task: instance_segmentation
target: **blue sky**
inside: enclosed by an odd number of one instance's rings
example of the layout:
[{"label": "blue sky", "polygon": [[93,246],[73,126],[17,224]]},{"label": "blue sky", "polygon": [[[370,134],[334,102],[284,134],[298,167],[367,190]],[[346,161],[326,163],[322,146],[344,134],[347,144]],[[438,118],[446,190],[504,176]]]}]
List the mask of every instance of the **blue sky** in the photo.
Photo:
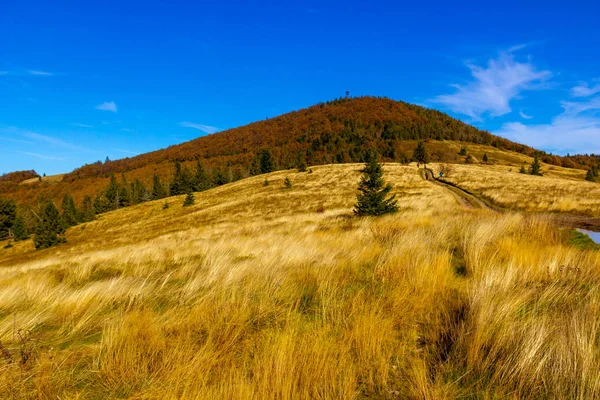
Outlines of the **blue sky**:
[{"label": "blue sky", "polygon": [[600,6],[593,2],[574,1],[555,8],[547,2],[451,2],[441,1],[423,2],[309,1],[286,4],[280,1],[166,2],[81,2],[7,1],[0,8],[0,173],[31,168],[47,175],[69,171],[85,163],[135,155],[342,96],[347,89],[354,95],[380,95],[436,108],[479,127],[517,141],[560,154],[582,152],[600,153]]}]

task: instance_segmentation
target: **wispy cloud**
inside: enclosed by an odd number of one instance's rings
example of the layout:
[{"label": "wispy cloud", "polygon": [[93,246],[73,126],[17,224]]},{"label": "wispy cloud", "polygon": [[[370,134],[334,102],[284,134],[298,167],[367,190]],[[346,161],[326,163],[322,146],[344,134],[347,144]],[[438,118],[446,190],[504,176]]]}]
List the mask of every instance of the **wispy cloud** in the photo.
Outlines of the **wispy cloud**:
[{"label": "wispy cloud", "polygon": [[600,83],[595,86],[590,87],[588,82],[580,82],[578,86],[573,87],[571,90],[571,95],[574,97],[587,97],[595,95],[595,94],[600,93]]},{"label": "wispy cloud", "polygon": [[23,151],[19,151],[19,153],[42,159],[49,160],[64,161],[64,158],[52,156],[45,155],[36,153]]},{"label": "wispy cloud", "polygon": [[39,70],[29,70],[27,71],[30,75],[37,76],[43,76],[47,77],[54,76],[55,74],[50,72]]},{"label": "wispy cloud", "polygon": [[[0,127],[0,133],[7,135],[10,137],[18,137],[30,139],[28,142],[32,144],[43,144],[72,150],[89,151],[82,147],[74,145],[57,138],[41,134],[31,131],[25,129],[21,129],[13,126],[9,126],[7,127]],[[12,139],[15,140],[20,140],[18,139]]]},{"label": "wispy cloud", "polygon": [[522,92],[528,90],[539,89],[541,84],[552,77],[552,72],[543,70],[539,70],[530,62],[518,62],[512,52],[522,48],[522,46],[515,46],[506,52],[502,52],[497,58],[489,60],[486,66],[482,67],[471,63],[467,63],[472,79],[467,84],[456,84],[452,85],[456,90],[454,94],[441,95],[431,99],[429,103],[440,104],[457,113],[469,116],[475,120],[481,121],[484,114],[488,114],[492,116],[500,116],[511,112],[510,102]]},{"label": "wispy cloud", "polygon": [[184,127],[197,129],[199,130],[209,134],[215,133],[219,131],[219,128],[211,126],[194,123],[186,121],[179,123],[180,127]]},{"label": "wispy cloud", "polygon": [[93,126],[85,124],[79,123],[71,123],[72,126],[86,128],[93,128]]},{"label": "wispy cloud", "polygon": [[140,152],[136,152],[127,150],[120,149],[118,148],[114,148],[113,150],[126,154],[134,155],[138,155],[139,153]]},{"label": "wispy cloud", "polygon": [[593,153],[600,154],[600,96],[583,102],[560,102],[564,109],[562,113],[556,116],[547,124],[537,124],[527,125],[520,122],[512,122],[504,124],[500,130],[494,133],[509,139],[559,154],[574,153]]},{"label": "wispy cloud", "polygon": [[115,104],[116,103],[112,101],[110,102],[105,102],[95,107],[98,110],[108,111],[116,113],[117,111],[117,105]]},{"label": "wispy cloud", "polygon": [[5,141],[16,143],[27,144],[33,144],[35,143],[30,141],[24,140],[11,138],[0,136],[0,140]]},{"label": "wispy cloud", "polygon": [[533,117],[526,114],[521,110],[519,112],[520,116],[524,119],[532,119]]}]

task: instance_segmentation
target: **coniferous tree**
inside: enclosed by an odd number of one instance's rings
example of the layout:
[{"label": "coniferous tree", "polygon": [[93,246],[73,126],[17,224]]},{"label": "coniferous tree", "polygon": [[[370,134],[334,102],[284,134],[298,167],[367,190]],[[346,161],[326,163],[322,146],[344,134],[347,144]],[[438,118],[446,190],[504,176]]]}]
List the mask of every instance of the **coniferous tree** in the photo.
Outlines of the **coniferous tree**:
[{"label": "coniferous tree", "polygon": [[591,170],[588,170],[585,179],[586,181],[595,182],[596,180],[596,178],[593,173],[593,170],[589,169]]},{"label": "coniferous tree", "polygon": [[175,161],[175,166],[174,164],[175,171],[172,183],[171,183],[169,192],[173,196],[181,194],[183,189],[182,186],[182,171],[181,164],[179,161]]},{"label": "coniferous tree", "polygon": [[119,199],[120,193],[120,186],[114,174],[111,174],[109,184],[106,190],[105,195],[109,205],[109,209],[115,209],[119,208],[120,203]]},{"label": "coniferous tree", "polygon": [[465,146],[462,146],[458,154],[461,156],[466,156],[467,154],[467,150]]},{"label": "coniferous tree", "polygon": [[161,199],[166,197],[166,192],[165,188],[161,182],[159,176],[155,173],[153,179],[152,200],[154,200]]},{"label": "coniferous tree", "polygon": [[93,204],[95,214],[101,214],[109,211],[113,209],[113,204],[115,203],[111,203],[108,199],[105,194],[101,193],[100,193],[95,196]]},{"label": "coniferous tree", "polygon": [[216,186],[220,186],[228,183],[227,177],[223,174],[220,168],[215,168],[213,171],[213,185]]},{"label": "coniferous tree", "polygon": [[212,185],[211,180],[208,174],[205,170],[200,160],[197,161],[193,187],[196,192],[204,191],[210,189],[211,185]]},{"label": "coniferous tree", "polygon": [[193,192],[189,191],[184,201],[183,206],[185,207],[193,205],[195,202],[195,198]]},{"label": "coniferous tree", "polygon": [[63,223],[64,223],[66,228],[77,225],[78,221],[78,212],[75,205],[73,198],[69,195],[65,194],[62,201],[62,214],[61,218]]},{"label": "coniferous tree", "polygon": [[263,181],[263,186],[265,187],[270,185],[269,181],[265,178],[264,183]]},{"label": "coniferous tree", "polygon": [[274,163],[273,158],[270,151],[267,149],[263,149],[259,154],[259,164],[260,172],[261,174],[268,173],[272,172],[274,169]]},{"label": "coniferous tree", "polygon": [[35,230],[34,243],[36,249],[44,249],[66,242],[66,238],[64,237],[65,229],[62,223],[57,209],[53,202],[48,201],[45,206],[40,216],[40,220]]},{"label": "coniferous tree", "polygon": [[379,216],[388,213],[396,212],[398,209],[397,202],[394,195],[388,196],[392,188],[391,184],[386,184],[383,178],[383,168],[379,161],[377,153],[373,150],[366,153],[366,162],[365,167],[361,170],[362,176],[358,187],[357,202],[354,207],[354,213],[359,216]]},{"label": "coniferous tree", "polygon": [[413,158],[416,162],[426,165],[429,161],[430,156],[428,152],[423,143],[423,142],[419,141],[413,153]]},{"label": "coniferous tree", "polygon": [[80,217],[81,222],[89,222],[94,220],[96,215],[95,208],[89,195],[86,195],[83,200],[82,204],[81,215],[81,219]]},{"label": "coniferous tree", "polygon": [[10,233],[16,218],[16,203],[12,200],[6,200],[0,199],[0,240],[1,240],[9,236]]},{"label": "coniferous tree", "polygon": [[541,176],[542,174],[541,168],[541,164],[539,160],[539,155],[536,153],[534,156],[534,160],[530,166],[529,173],[531,175]]},{"label": "coniferous tree", "polygon": [[524,165],[521,165],[521,167],[519,173],[524,174],[528,173],[527,172]]},{"label": "coniferous tree", "polygon": [[284,181],[284,187],[285,189],[289,189],[292,188],[292,183],[290,179],[288,178],[290,177],[286,177]]},{"label": "coniferous tree", "polygon": [[131,194],[129,190],[129,185],[123,173],[122,175],[122,184],[120,185],[119,192],[119,208],[122,207],[126,207],[130,205],[131,205]]},{"label": "coniferous tree", "polygon": [[486,163],[488,162],[488,157],[486,153],[484,153],[482,160],[485,164]]},{"label": "coniferous tree", "polygon": [[13,227],[13,237],[15,241],[20,241],[24,240],[29,239],[29,236],[25,222],[22,217],[18,216],[16,217]]}]

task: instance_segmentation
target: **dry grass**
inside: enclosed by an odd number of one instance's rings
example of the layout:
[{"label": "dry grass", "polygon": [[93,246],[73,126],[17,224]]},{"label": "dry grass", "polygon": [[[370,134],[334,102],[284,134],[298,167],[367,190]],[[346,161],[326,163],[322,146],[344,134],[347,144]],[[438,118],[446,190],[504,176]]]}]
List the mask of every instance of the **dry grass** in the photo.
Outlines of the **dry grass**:
[{"label": "dry grass", "polygon": [[[519,173],[519,168],[499,165],[459,165],[454,166],[454,172],[445,179],[467,190],[490,200],[497,204],[510,209],[534,212],[557,212],[577,214],[600,217],[600,184],[584,181],[585,171],[556,167],[551,167],[544,165],[544,176],[540,177]],[[440,165],[432,165],[435,171],[439,171]]]},{"label": "dry grass", "polygon": [[[460,209],[445,188],[421,180],[414,167],[388,166],[386,170],[400,197],[400,213],[379,219],[357,219],[350,217],[359,165],[313,167],[314,174],[282,172],[269,175],[269,187],[262,187],[263,177],[256,177],[196,195],[197,205],[183,209],[183,198],[173,198],[165,211],[159,201],[103,215],[100,220],[68,231],[69,245],[35,253],[28,242],[0,252],[0,340],[15,362],[0,357],[0,398],[270,399],[443,398],[597,398],[600,394],[598,331],[600,324],[600,254],[567,246],[568,237],[545,220]],[[12,335],[15,327],[31,331],[29,345],[36,355],[25,363],[17,362],[21,342]],[[289,175],[294,187],[283,191],[283,179]]]}]

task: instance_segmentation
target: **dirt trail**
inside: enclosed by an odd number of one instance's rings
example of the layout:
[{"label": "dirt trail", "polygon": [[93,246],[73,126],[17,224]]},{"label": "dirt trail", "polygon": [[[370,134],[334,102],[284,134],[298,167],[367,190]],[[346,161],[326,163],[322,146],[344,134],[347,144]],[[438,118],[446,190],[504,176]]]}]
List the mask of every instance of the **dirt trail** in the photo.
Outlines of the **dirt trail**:
[{"label": "dirt trail", "polygon": [[459,204],[467,208],[476,209],[481,209],[493,211],[499,211],[492,208],[482,200],[460,188],[461,187],[454,186],[442,180],[437,179],[430,169],[419,169],[422,178],[447,189],[455,198]]}]

